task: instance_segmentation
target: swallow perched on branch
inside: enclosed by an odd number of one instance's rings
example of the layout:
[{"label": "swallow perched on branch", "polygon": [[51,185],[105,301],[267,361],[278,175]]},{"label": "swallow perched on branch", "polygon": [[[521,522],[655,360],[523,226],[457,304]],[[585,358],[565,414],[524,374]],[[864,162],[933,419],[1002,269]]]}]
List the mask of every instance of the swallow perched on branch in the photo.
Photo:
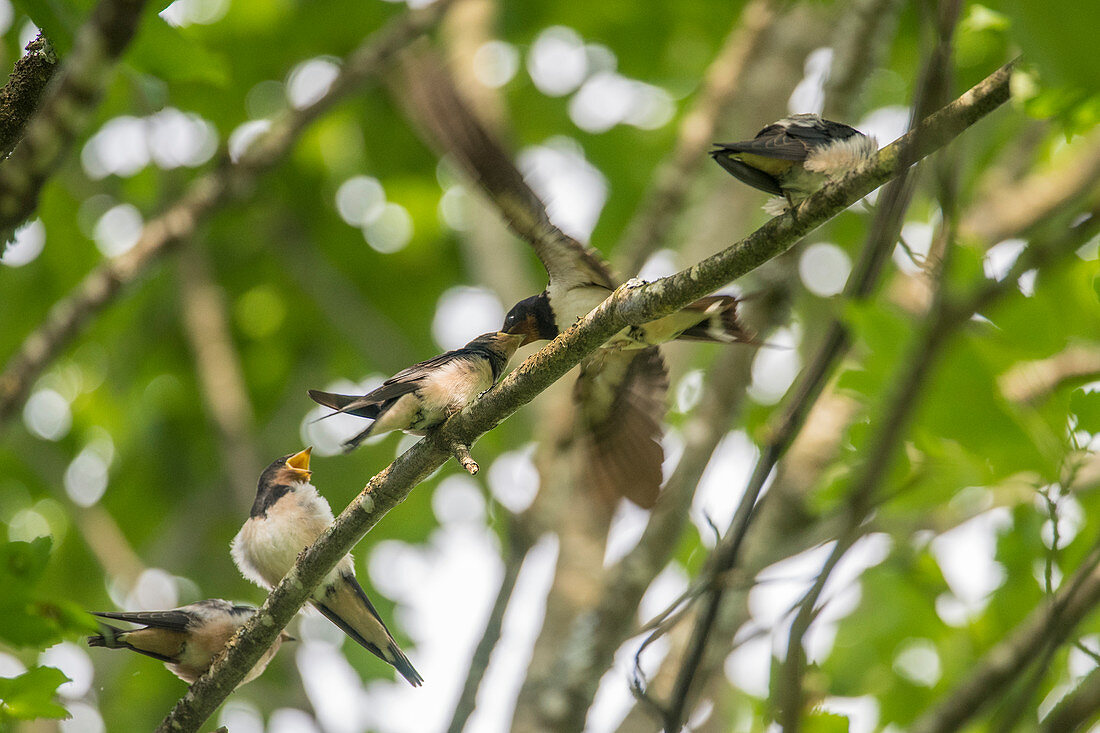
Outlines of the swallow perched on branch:
[{"label": "swallow perched on branch", "polygon": [[480,335],[459,349],[446,352],[407,368],[387,380],[378,388],[365,395],[345,395],[313,390],[307,393],[316,402],[336,411],[330,414],[346,413],[373,420],[369,427],[344,443],[346,450],[353,449],[369,436],[396,430],[421,435],[467,405],[492,386],[501,375],[507,363],[526,336],[522,333],[491,332]]},{"label": "swallow perched on branch", "polygon": [[780,120],[763,128],[752,140],[732,143],[716,143],[710,154],[726,171],[748,185],[783,198],[770,200],[764,208],[770,215],[779,215],[822,188],[827,181],[863,167],[876,154],[878,147],[876,140],[845,124],[826,120],[815,114],[798,114]]},{"label": "swallow perched on branch", "polygon": [[[553,338],[606,299],[617,285],[599,253],[561,231],[550,219],[542,202],[526,182],[501,144],[488,132],[461,97],[444,65],[430,52],[409,52],[403,58],[402,99],[431,142],[464,172],[495,203],[511,230],[531,245],[549,275],[546,291],[520,302],[509,312],[504,331],[524,334],[524,342]],[[656,344],[676,338],[722,341],[751,341],[752,335],[736,318],[736,299],[713,295],[658,321],[626,329],[612,338],[607,347],[584,360],[574,390],[584,463],[579,474],[595,493],[612,503],[624,496],[647,509],[656,502],[662,478],[663,450],[660,443],[668,377]]]},{"label": "swallow perched on branch", "polygon": [[[250,619],[257,609],[250,606],[233,604],[222,599],[208,599],[166,611],[126,612],[104,612],[92,613],[97,617],[142,625],[142,628],[127,630],[101,622],[102,634],[87,637],[88,646],[114,649],[128,649],[161,661],[178,677],[189,684],[194,683],[210,666],[239,628]],[[263,672],[284,641],[293,639],[283,632],[241,681],[242,685],[254,679]]]},{"label": "swallow perched on branch", "polygon": [[[290,571],[300,552],[312,544],[335,520],[328,503],[311,483],[309,466],[311,447],[302,451],[276,460],[266,468],[260,477],[255,501],[249,518],[231,543],[231,551],[235,563],[245,577],[265,589],[271,589]],[[356,642],[394,667],[412,686],[420,686],[422,678],[399,647],[356,579],[351,553],[345,555],[311,595],[311,604]]]}]

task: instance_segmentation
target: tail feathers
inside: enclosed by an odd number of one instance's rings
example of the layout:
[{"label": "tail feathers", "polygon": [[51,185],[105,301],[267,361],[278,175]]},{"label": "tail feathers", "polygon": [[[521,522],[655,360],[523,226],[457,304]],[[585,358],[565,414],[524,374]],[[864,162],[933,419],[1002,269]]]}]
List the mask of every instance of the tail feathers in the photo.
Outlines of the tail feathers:
[{"label": "tail feathers", "polygon": [[122,636],[127,632],[123,629],[104,623],[100,622],[100,627],[103,632],[102,634],[89,636],[87,638],[87,642],[90,647],[102,647],[114,649],[121,648],[130,648],[129,644],[122,640]]},{"label": "tail feathers", "polygon": [[391,642],[386,651],[385,658],[413,687],[418,687],[422,685],[423,679],[405,655],[395,643]]},{"label": "tail feathers", "polygon": [[[363,395],[347,395],[332,393],[312,389],[307,391],[312,400],[337,412],[331,414],[345,413],[369,419],[375,419],[381,411],[382,403],[373,401],[364,401]],[[327,415],[319,419],[331,416]]]},{"label": "tail feathers", "polygon": [[[416,687],[422,685],[423,679],[397,645],[391,636],[385,650],[367,639],[329,606],[315,600],[313,604],[323,615],[342,630],[358,644],[393,666],[412,686]],[[389,636],[388,628],[385,635]],[[385,629],[384,623],[381,628]]]},{"label": "tail feathers", "polygon": [[755,332],[740,321],[737,315],[738,299],[731,296],[708,296],[692,303],[686,308],[702,310],[707,315],[702,321],[682,332],[678,337],[680,339],[732,343],[755,343]]},{"label": "tail feathers", "polygon": [[372,434],[375,423],[372,423],[369,427],[347,440],[342,445],[345,453],[349,453],[359,446],[362,442]]}]

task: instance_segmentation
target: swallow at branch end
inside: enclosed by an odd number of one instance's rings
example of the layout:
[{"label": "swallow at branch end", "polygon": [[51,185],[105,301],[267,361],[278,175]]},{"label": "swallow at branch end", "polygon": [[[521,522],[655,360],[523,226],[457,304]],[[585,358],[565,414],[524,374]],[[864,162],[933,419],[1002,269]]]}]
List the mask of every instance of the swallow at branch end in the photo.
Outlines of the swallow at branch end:
[{"label": "swallow at branch end", "polygon": [[[233,604],[222,599],[208,599],[166,611],[92,613],[97,617],[143,625],[137,629],[123,629],[101,622],[102,634],[87,637],[88,646],[115,649],[128,649],[163,662],[167,668],[183,681],[192,684],[208,669],[238,629],[246,623],[256,611],[253,607]],[[254,679],[263,672],[284,641],[293,639],[283,632],[241,681],[242,685]]]},{"label": "swallow at branch end", "polygon": [[[294,565],[299,553],[313,543],[335,521],[330,506],[311,483],[309,466],[311,447],[276,460],[262,473],[250,516],[231,544],[232,558],[244,576],[261,587],[269,589],[278,584]],[[420,686],[422,678],[399,647],[356,579],[351,553],[345,555],[314,591],[311,597],[311,604],[356,642],[394,667],[412,686]]]},{"label": "swallow at branch end", "polygon": [[850,171],[859,170],[873,158],[879,148],[876,140],[847,125],[823,119],[815,114],[798,114],[780,120],[764,128],[751,140],[732,143],[716,143],[710,154],[726,171],[748,185],[783,198],[770,200],[764,208],[770,215],[780,215],[822,188],[828,180],[841,177]]},{"label": "swallow at branch end", "polygon": [[336,411],[331,414],[346,413],[373,420],[369,427],[344,443],[346,450],[353,449],[369,436],[396,430],[421,435],[470,403],[494,384],[524,338],[521,334],[490,332],[477,337],[459,349],[450,351],[409,367],[384,382],[380,387],[365,395],[343,395],[309,389],[311,399]]}]

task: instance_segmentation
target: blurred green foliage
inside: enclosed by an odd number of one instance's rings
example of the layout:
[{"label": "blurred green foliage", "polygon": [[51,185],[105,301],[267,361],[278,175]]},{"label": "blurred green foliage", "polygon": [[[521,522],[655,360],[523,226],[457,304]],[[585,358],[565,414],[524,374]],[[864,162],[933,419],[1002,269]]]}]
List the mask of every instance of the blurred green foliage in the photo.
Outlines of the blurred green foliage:
[{"label": "blurred green foliage", "polygon": [[[859,606],[840,624],[832,650],[815,670],[832,696],[874,696],[882,723],[904,729],[939,696],[965,680],[970,667],[1044,597],[1034,569],[1050,564],[1068,575],[1100,530],[1100,498],[1091,490],[1069,498],[1081,507],[1081,521],[1064,545],[1050,551],[1040,537],[1047,515],[1037,490],[1059,481],[1080,446],[1100,431],[1099,394],[1069,383],[1035,406],[1008,402],[997,379],[1020,362],[1048,357],[1073,344],[1095,345],[1100,332],[1095,251],[1037,278],[1028,297],[1010,297],[951,341],[929,381],[882,495],[892,497],[877,517],[895,542],[890,558],[863,574]],[[0,515],[9,536],[0,556],[0,648],[30,670],[0,681],[0,716],[63,717],[54,693],[65,675],[36,664],[40,650],[93,629],[80,609],[109,610],[126,598],[129,562],[163,570],[176,579],[180,604],[214,596],[258,603],[263,595],[239,576],[227,552],[252,499],[234,492],[183,322],[180,267],[168,257],[99,315],[36,386],[56,390],[69,406],[72,427],[46,440],[18,421],[5,426],[0,451]],[[311,127],[282,163],[244,199],[206,222],[193,246],[208,260],[240,360],[261,463],[303,447],[308,388],[392,372],[442,350],[431,336],[439,296],[452,286],[484,284],[456,232],[437,213],[447,177],[383,88],[351,97]],[[382,2],[234,0],[216,22],[173,28],[150,10],[96,117],[92,132],[121,115],[147,118],[169,106],[199,116],[214,127],[220,151],[197,168],[145,166],[135,173],[92,179],[81,166],[84,139],[42,193],[38,215],[45,228],[45,249],[30,265],[0,268],[0,352],[5,358],[104,255],[95,247],[95,225],[109,208],[127,202],[149,220],[222,157],[228,136],[242,124],[285,108],[287,76],[304,59],[339,59],[404,7]],[[591,239],[608,256],[674,141],[678,122],[741,6],[697,0],[651,4],[610,1],[501,3],[497,33],[517,50],[522,68],[501,91],[518,148],[540,145],[555,136],[571,137],[608,182],[609,196]],[[987,194],[988,170],[1008,170],[1000,186],[1049,165],[1068,134],[1085,133],[1100,119],[1094,47],[1100,4],[1065,6],[1006,0],[966,6],[956,42],[954,95],[1022,50],[1029,68],[1027,112],[1057,119],[1056,126],[1029,119],[1013,104],[995,114],[952,148],[962,207]],[[841,304],[795,286],[791,317],[803,337],[798,353],[805,360],[829,320],[842,313],[857,344],[834,386],[859,404],[838,459],[808,492],[811,511],[824,516],[843,505],[852,474],[922,318],[893,300],[892,291],[910,277],[894,267],[879,295],[867,304]],[[617,73],[667,90],[675,118],[653,131],[620,124],[603,133],[585,132],[569,116],[569,96],[545,96],[522,67],[538,34],[558,24],[613,52]],[[1011,520],[998,534],[995,553],[1007,579],[962,623],[948,624],[937,612],[935,599],[951,591],[926,540],[980,511],[955,499],[964,488],[980,492],[976,507],[1008,506]],[[89,694],[112,730],[150,730],[185,689],[153,659],[94,649],[95,683]],[[397,252],[380,253],[336,211],[335,194],[348,177],[372,175],[414,222],[410,241]],[[907,5],[887,61],[870,75],[860,111],[909,104],[925,48],[918,10]],[[338,511],[394,456],[398,439],[390,438],[345,456],[315,457],[315,482]],[[361,579],[370,588],[365,558],[382,539],[423,544],[439,526],[430,499],[450,463],[374,529],[356,550]],[[91,2],[24,0],[2,42],[0,61],[11,67],[29,16],[50,34],[62,55]],[[269,713],[278,706],[308,708],[292,652],[283,651],[264,675],[235,694]],[[103,499],[83,507],[66,491],[66,474],[80,452],[107,441],[109,474]],[[480,440],[474,454],[483,467],[532,441],[531,408]],[[895,658],[913,638],[937,651],[942,673],[930,688],[895,671]],[[868,213],[845,212],[809,239],[832,242],[854,260],[866,238]],[[764,220],[757,193],[738,188],[710,169],[702,185],[753,202],[754,218],[714,238],[712,249],[734,242]],[[982,278],[983,251],[964,245],[953,259],[950,286],[960,291]],[[735,426],[760,440],[777,407],[757,399]],[[676,558],[693,573],[707,556],[699,531],[689,527]],[[675,346],[676,377],[713,359],[714,347]],[[353,644],[343,650],[363,679],[388,678],[390,671]],[[909,219],[926,223],[938,215],[934,196],[921,187]],[[845,717],[821,711],[808,718],[808,731],[847,730]],[[1064,655],[1056,657],[1045,690],[1069,678]],[[525,249],[526,277],[541,285],[543,270]],[[394,619],[394,602],[371,592],[384,618]],[[722,135],[749,137],[756,129],[722,129]],[[695,208],[699,229],[713,213]],[[491,530],[503,530],[491,504]]]}]

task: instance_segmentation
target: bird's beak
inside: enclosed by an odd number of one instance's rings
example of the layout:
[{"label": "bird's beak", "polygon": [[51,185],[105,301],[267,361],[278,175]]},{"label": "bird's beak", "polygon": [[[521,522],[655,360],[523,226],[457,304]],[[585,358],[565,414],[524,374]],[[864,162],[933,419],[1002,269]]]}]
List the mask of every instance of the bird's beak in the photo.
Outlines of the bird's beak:
[{"label": "bird's beak", "polygon": [[308,480],[312,473],[309,468],[312,447],[310,446],[288,458],[286,462],[287,467],[298,476]]}]

